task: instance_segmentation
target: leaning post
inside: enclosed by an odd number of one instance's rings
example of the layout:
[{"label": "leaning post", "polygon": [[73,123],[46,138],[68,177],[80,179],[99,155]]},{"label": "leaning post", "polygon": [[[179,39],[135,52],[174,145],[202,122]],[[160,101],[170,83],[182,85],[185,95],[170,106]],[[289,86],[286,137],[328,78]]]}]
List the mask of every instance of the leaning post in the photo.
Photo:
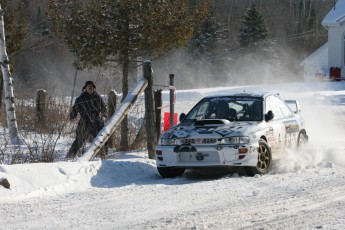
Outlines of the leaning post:
[{"label": "leaning post", "polygon": [[146,136],[149,159],[154,159],[155,155],[155,146],[156,142],[155,127],[155,115],[154,110],[153,77],[153,73],[151,65],[151,61],[144,61],[143,66],[143,74],[145,79],[147,80],[148,84],[145,90],[145,107],[146,129]]}]

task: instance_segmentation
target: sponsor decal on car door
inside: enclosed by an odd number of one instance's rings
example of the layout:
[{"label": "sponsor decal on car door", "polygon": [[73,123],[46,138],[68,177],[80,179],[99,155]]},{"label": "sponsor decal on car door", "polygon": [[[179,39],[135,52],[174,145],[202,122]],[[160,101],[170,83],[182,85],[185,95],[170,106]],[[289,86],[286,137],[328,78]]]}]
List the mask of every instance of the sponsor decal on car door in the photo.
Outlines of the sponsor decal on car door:
[{"label": "sponsor decal on car door", "polygon": [[285,147],[290,148],[294,148],[292,147],[297,146],[297,142],[299,130],[300,130],[298,122],[295,120],[287,120],[282,123],[284,123],[285,131]]},{"label": "sponsor decal on car door", "polygon": [[285,130],[284,126],[282,122],[278,120],[279,121],[272,120],[274,121],[269,122],[268,130],[269,129],[267,137],[268,137],[269,146],[274,150],[281,150],[284,145],[285,134]]}]

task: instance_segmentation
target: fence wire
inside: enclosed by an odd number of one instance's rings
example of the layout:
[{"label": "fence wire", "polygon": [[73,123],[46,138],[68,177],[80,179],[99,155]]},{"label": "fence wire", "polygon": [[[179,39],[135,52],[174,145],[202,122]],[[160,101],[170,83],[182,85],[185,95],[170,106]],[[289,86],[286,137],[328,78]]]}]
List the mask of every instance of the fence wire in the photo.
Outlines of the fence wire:
[{"label": "fence wire", "polygon": [[[33,99],[22,98],[16,100],[16,109],[18,128],[20,134],[24,140],[25,146],[20,147],[11,145],[8,136],[8,130],[4,128],[0,131],[0,163],[11,164],[20,163],[43,162],[50,162],[64,160],[69,149],[76,136],[77,125],[80,118],[79,115],[75,121],[69,121],[70,103],[68,98],[48,98],[44,103],[45,108],[43,117],[38,117],[37,107],[43,105]],[[145,113],[145,99],[143,93],[132,106],[128,114],[128,128],[129,146],[135,146],[142,149],[146,147],[146,142],[136,143],[139,139],[142,141],[138,136],[140,129],[144,123]],[[121,133],[119,126],[115,131],[116,145],[112,152],[116,152],[120,145]],[[6,119],[5,112],[2,111],[3,116],[0,117],[1,126],[6,128]],[[80,150],[79,155],[85,150],[87,144],[92,141],[92,137],[88,137],[87,142]],[[117,105],[119,105],[122,99],[119,95],[117,98]],[[103,95],[104,100],[107,106],[108,97]]]}]

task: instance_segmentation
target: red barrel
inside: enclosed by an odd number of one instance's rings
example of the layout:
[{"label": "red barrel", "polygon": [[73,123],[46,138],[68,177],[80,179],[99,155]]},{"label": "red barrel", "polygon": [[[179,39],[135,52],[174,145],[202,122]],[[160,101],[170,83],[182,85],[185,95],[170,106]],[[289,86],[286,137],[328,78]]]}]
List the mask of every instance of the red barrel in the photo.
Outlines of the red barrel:
[{"label": "red barrel", "polygon": [[330,67],[330,79],[339,80],[337,81],[341,80],[341,69],[338,67]]}]

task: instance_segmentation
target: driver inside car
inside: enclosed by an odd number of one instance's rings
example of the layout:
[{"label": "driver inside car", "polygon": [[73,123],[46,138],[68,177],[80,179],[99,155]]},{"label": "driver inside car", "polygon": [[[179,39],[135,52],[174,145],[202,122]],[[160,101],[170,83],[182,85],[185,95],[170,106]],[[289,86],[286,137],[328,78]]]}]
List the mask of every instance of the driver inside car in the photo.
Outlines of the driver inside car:
[{"label": "driver inside car", "polygon": [[252,120],[256,121],[261,120],[262,114],[262,109],[261,102],[259,101],[254,101],[253,103],[244,114],[241,118],[241,120]]},{"label": "driver inside car", "polygon": [[229,106],[228,102],[224,101],[219,101],[216,106],[215,110],[216,116],[214,116],[218,119],[226,119],[230,121],[234,121],[238,120],[237,117],[237,111],[234,109],[229,107]]},{"label": "driver inside car", "polygon": [[227,102],[225,101],[219,101],[216,106],[215,112],[216,114],[216,118],[219,119],[229,119],[230,113],[229,106]]}]

